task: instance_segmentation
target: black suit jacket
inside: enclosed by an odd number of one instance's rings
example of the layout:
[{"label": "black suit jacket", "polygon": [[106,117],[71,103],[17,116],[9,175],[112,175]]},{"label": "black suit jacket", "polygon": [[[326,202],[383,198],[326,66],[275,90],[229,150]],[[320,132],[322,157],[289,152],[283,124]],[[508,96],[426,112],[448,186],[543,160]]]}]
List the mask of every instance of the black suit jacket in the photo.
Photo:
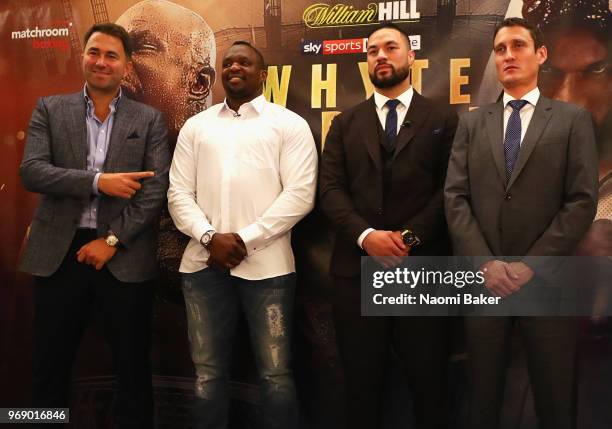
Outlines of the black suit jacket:
[{"label": "black suit jacket", "polygon": [[422,245],[411,253],[417,255],[447,254],[449,250],[447,232],[443,206],[443,189],[450,150],[457,123],[457,115],[447,107],[438,106],[415,91],[404,121],[411,124],[400,129],[392,161],[390,186],[383,201],[383,173],[380,125],[373,97],[346,111],[334,118],[325,142],[320,169],[319,186],[321,207],[337,231],[331,262],[331,274],[337,276],[355,276],[360,274],[360,257],[367,255],[357,244],[358,237],[368,228],[391,230],[411,229],[422,241]]}]

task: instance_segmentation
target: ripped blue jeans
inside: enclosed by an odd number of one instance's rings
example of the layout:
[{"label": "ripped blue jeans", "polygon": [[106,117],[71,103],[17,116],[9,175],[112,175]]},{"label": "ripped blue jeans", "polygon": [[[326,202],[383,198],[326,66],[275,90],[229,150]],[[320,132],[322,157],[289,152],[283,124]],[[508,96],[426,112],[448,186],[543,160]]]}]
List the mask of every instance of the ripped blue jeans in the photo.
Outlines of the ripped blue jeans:
[{"label": "ripped blue jeans", "polygon": [[290,350],[296,277],[295,273],[261,280],[246,280],[212,269],[205,269],[198,272],[183,274],[183,293],[185,298],[191,354],[196,370],[196,427],[208,429],[226,429],[228,424],[229,386],[229,374],[232,350],[239,310],[245,314],[260,380],[262,428],[292,429],[298,426],[297,402],[292,370],[290,366]]}]

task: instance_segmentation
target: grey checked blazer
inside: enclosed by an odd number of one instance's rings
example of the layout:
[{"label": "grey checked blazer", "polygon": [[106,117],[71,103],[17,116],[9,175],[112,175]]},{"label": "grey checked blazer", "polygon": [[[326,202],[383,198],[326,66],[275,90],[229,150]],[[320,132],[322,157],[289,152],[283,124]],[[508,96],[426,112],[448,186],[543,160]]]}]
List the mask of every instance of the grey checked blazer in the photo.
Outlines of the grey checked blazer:
[{"label": "grey checked blazer", "polygon": [[[50,276],[57,270],[69,249],[79,223],[82,211],[92,195],[92,186],[95,173],[86,169],[88,149],[86,122],[86,104],[82,91],[74,94],[50,96],[39,99],[30,122],[24,154],[20,169],[21,180],[28,191],[43,194],[33,218],[25,251],[20,266],[21,270],[37,276]],[[167,192],[170,157],[167,139],[167,126],[159,111],[123,96],[117,106],[103,172],[110,173],[155,170],[156,176],[141,181],[143,188],[130,200],[101,195],[98,211],[98,236],[104,236],[110,228],[117,236],[122,244],[108,264],[108,268],[117,279],[124,282],[143,282],[157,275],[156,251],[158,218]]]}]

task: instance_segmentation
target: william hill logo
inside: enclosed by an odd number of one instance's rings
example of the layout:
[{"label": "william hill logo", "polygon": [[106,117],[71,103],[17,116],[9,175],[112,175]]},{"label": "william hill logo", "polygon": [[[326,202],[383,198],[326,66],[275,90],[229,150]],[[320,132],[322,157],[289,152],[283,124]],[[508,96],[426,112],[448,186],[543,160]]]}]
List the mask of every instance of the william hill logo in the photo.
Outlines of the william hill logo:
[{"label": "william hill logo", "polygon": [[366,25],[386,21],[412,21],[420,19],[420,13],[417,9],[417,0],[404,0],[387,2],[371,3],[364,9],[355,9],[352,5],[348,5],[340,3],[332,6],[324,3],[319,3],[313,4],[304,10],[303,15],[303,20],[307,27],[313,28]]}]

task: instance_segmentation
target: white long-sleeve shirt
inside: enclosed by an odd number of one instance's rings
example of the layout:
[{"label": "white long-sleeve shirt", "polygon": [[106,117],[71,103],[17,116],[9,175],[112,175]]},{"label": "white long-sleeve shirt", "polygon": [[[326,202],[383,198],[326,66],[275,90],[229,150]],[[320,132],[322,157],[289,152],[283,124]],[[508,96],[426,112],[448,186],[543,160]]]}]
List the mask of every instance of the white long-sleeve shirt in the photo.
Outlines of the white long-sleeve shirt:
[{"label": "white long-sleeve shirt", "polygon": [[188,273],[195,272],[207,267],[208,252],[199,242],[204,233],[211,230],[218,232],[238,232],[247,247],[247,257],[231,271],[232,275],[251,280],[268,278],[295,272],[295,266],[291,243],[291,228],[313,208],[316,190],[317,154],[313,137],[308,125],[304,119],[282,106],[267,102],[262,95],[242,105],[236,113],[225,103],[217,104],[187,120],[179,134],[170,172],[170,186],[168,192],[169,211],[178,229],[191,238],[183,255],[179,271]]}]

